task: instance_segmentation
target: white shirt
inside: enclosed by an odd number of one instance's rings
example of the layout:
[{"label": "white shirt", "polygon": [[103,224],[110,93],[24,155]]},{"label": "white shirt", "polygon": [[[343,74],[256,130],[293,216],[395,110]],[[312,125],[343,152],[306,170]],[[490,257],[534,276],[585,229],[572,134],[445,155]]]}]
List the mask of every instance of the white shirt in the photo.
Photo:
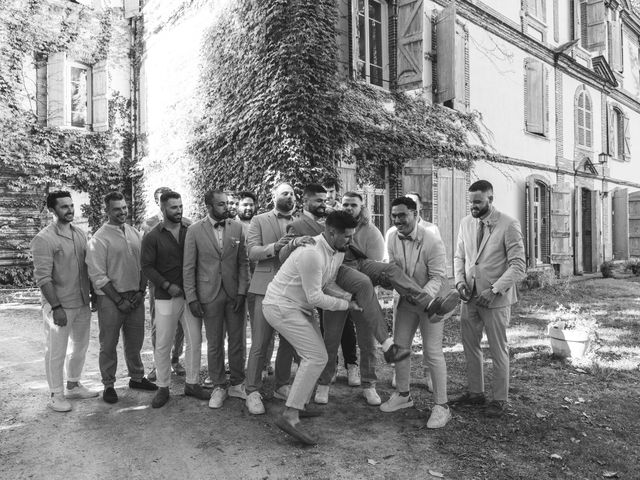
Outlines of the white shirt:
[{"label": "white shirt", "polygon": [[[222,251],[224,244],[223,246],[224,226],[226,221],[224,220],[219,220],[221,221],[216,220],[210,216],[207,216],[208,220],[212,223],[214,233],[218,242],[219,247]],[[222,222],[222,226],[216,228],[214,224],[221,222]]]}]

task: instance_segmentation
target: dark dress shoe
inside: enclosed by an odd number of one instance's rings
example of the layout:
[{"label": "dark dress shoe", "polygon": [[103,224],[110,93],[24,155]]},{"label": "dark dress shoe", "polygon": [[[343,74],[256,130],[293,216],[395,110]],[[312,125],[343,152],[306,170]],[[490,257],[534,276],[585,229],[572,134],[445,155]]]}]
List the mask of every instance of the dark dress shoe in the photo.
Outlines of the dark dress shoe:
[{"label": "dark dress shoe", "polygon": [[486,416],[493,418],[500,418],[506,413],[506,409],[507,405],[505,401],[497,400],[490,401],[485,410]]},{"label": "dark dress shoe", "polygon": [[107,403],[113,404],[117,402],[118,402],[118,396],[115,389],[112,387],[106,387],[103,393],[103,400]]},{"label": "dark dress shoe", "polygon": [[410,349],[400,347],[396,344],[392,344],[390,348],[383,354],[386,362],[389,363],[393,363],[398,362],[406,358],[410,355],[411,351]]},{"label": "dark dress shoe", "polygon": [[206,391],[198,384],[185,384],[184,392],[185,396],[191,396],[201,400],[209,400],[211,396],[211,392]]},{"label": "dark dress shoe", "polygon": [[158,390],[158,386],[147,379],[143,377],[140,382],[138,381],[130,380],[129,384],[129,388],[136,389],[152,391]]},{"label": "dark dress shoe", "polygon": [[186,371],[184,367],[178,362],[174,362],[173,364],[172,362],[172,369],[175,374],[179,376],[184,376],[186,375]]},{"label": "dark dress shoe", "polygon": [[449,405],[454,406],[475,406],[484,405],[486,401],[485,394],[475,394],[470,392],[466,392],[461,395],[449,401]]},{"label": "dark dress shoe", "polygon": [[459,293],[455,290],[450,290],[448,294],[443,297],[439,297],[435,298],[431,304],[427,307],[426,311],[429,316],[436,315],[442,316],[447,314],[456,308],[459,302],[460,298]]},{"label": "dark dress shoe", "polygon": [[152,400],[151,404],[152,408],[159,408],[163,406],[168,402],[170,395],[168,387],[160,387]]},{"label": "dark dress shoe", "polygon": [[280,416],[275,422],[276,426],[297,440],[304,444],[309,445],[317,445],[317,440],[307,433],[300,429],[299,424],[295,425],[290,424],[284,417]]},{"label": "dark dress shoe", "polygon": [[299,418],[311,418],[318,417],[322,415],[323,415],[323,411],[317,408],[313,407],[308,404],[306,404],[304,410],[299,411]]}]

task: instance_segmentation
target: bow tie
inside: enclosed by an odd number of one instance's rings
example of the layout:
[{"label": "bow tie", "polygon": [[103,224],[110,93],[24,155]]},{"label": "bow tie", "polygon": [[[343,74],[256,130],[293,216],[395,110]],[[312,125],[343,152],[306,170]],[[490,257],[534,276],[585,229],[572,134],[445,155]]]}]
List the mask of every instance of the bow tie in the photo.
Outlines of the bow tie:
[{"label": "bow tie", "polygon": [[225,220],[223,220],[218,222],[217,222],[213,224],[213,228],[215,229],[220,228],[224,228],[225,224]]},{"label": "bow tie", "polygon": [[291,220],[292,216],[291,214],[283,214],[278,212],[277,214],[277,218],[283,218],[281,219]]},{"label": "bow tie", "polygon": [[404,236],[398,235],[398,238],[402,241],[411,241],[414,239],[409,235]]}]

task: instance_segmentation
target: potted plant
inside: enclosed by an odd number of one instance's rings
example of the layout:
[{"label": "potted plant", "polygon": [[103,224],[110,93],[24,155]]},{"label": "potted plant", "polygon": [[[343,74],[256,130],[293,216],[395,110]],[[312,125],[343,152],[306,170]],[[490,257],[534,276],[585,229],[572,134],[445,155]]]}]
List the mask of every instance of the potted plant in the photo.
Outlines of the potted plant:
[{"label": "potted plant", "polygon": [[577,305],[571,304],[568,308],[562,305],[558,306],[548,325],[547,334],[550,340],[551,347],[554,355],[563,358],[582,358],[588,350],[592,341],[596,335],[597,323],[593,317],[587,312],[582,312]]}]

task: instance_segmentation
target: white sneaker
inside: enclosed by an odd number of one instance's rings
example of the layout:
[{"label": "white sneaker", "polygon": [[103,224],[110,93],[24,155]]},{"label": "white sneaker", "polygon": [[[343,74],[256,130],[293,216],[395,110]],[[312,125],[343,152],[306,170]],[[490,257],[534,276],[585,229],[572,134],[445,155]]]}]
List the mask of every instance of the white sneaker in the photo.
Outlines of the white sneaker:
[{"label": "white sneaker", "polygon": [[401,396],[398,392],[394,392],[388,400],[380,406],[381,411],[386,412],[391,412],[402,409],[407,408],[413,407],[413,402],[411,396]]},{"label": "white sneaker", "polygon": [[227,397],[227,389],[220,387],[216,387],[212,393],[209,403],[209,407],[214,409],[222,407],[224,401]]},{"label": "white sneaker", "polygon": [[315,397],[314,398],[314,402],[318,404],[328,404],[329,395],[329,391],[330,387],[327,385],[318,385],[316,389]]},{"label": "white sneaker", "polygon": [[440,428],[444,427],[452,417],[449,407],[444,407],[440,405],[436,405],[432,408],[432,412],[429,419],[427,423],[427,428],[433,429]]},{"label": "white sneaker", "polygon": [[348,384],[350,386],[361,386],[361,380],[360,373],[358,365],[354,364],[347,364],[347,368]]},{"label": "white sneaker", "polygon": [[96,397],[100,394],[98,391],[89,390],[78,382],[77,386],[71,389],[65,389],[65,397],[68,399],[86,399]]},{"label": "white sneaker", "polygon": [[370,387],[368,388],[364,388],[363,391],[363,395],[367,401],[367,405],[377,406],[381,405],[381,399],[376,390],[375,387]]},{"label": "white sneaker", "polygon": [[291,389],[290,385],[284,385],[277,389],[274,393],[274,398],[286,401],[288,398]]},{"label": "white sneaker", "polygon": [[433,385],[430,370],[427,368],[424,369],[425,381],[425,385],[427,389],[429,392],[433,392]]},{"label": "white sneaker", "polygon": [[261,394],[256,391],[247,395],[246,404],[250,414],[256,415],[265,414],[265,409],[263,404]]},{"label": "white sneaker", "polygon": [[247,396],[244,383],[242,383],[237,385],[231,386],[229,387],[227,392],[229,397],[233,397],[238,398],[245,400],[246,400]]},{"label": "white sneaker", "polygon": [[72,410],[72,406],[70,402],[66,400],[63,394],[59,393],[52,393],[48,405],[48,407],[57,412],[67,412]]},{"label": "white sneaker", "polygon": [[391,384],[392,388],[396,388],[397,384],[396,383],[396,377],[395,368],[392,375],[392,377]]}]

